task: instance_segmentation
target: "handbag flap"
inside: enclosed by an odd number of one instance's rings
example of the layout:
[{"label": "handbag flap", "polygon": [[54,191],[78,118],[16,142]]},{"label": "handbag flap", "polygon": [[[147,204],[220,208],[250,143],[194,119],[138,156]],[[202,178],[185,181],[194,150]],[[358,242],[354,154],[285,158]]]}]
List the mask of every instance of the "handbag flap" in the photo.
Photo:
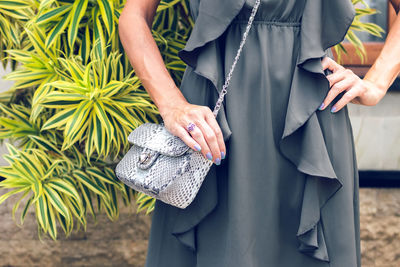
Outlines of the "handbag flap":
[{"label": "handbag flap", "polygon": [[181,156],[191,148],[178,137],[169,132],[164,126],[164,124],[148,123],[144,123],[137,127],[130,133],[128,137],[128,141],[132,144],[140,147],[147,148],[168,156]]}]

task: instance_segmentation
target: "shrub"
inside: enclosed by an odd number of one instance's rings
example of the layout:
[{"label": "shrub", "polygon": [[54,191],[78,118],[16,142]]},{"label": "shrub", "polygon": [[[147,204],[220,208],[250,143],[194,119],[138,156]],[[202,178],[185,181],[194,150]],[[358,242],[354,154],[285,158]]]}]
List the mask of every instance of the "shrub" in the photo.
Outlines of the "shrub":
[{"label": "shrub", "polygon": [[[86,229],[88,213],[96,220],[96,215],[103,210],[111,220],[117,219],[119,214],[118,196],[122,197],[124,205],[130,205],[132,199],[136,200],[138,212],[144,210],[148,213],[154,209],[154,198],[135,192],[117,179],[114,173],[115,165],[129,147],[126,136],[136,127],[144,122],[159,122],[161,118],[156,107],[136,76],[120,43],[117,28],[118,19],[125,1],[85,0],[42,0],[0,1],[0,59],[5,67],[9,62],[13,71],[3,78],[16,82],[9,90],[0,94],[0,141],[9,140],[6,144],[10,154],[3,156],[10,165],[0,167],[0,174],[3,178],[0,187],[7,190],[0,198],[0,204],[12,195],[20,195],[12,210],[12,215],[16,224],[15,214],[24,199],[24,204],[21,209],[20,222],[22,226],[27,210],[34,207],[40,235],[48,233],[53,239],[57,238],[57,224],[61,226],[67,236],[76,228],[82,226]],[[193,25],[193,20],[189,15],[188,0],[163,0],[158,7],[152,31],[167,68],[178,86],[186,66],[176,54],[185,44]],[[347,36],[349,40],[359,47],[362,55],[362,46],[353,30],[369,31],[373,34],[381,34],[376,26],[359,22],[359,17],[376,12],[368,7],[357,10],[357,16]],[[340,45],[335,48],[339,54],[344,50]],[[93,206],[96,201],[97,209]]]}]

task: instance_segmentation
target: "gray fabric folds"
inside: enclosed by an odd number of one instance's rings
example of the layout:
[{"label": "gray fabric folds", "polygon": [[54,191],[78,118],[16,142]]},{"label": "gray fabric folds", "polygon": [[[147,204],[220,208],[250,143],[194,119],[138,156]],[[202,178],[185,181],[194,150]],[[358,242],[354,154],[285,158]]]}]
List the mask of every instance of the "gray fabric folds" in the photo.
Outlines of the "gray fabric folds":
[{"label": "gray fabric folds", "polygon": [[[317,110],[329,90],[329,84],[321,63],[323,56],[331,56],[328,48],[342,41],[353,20],[355,12],[350,0],[262,0],[259,10],[258,22],[252,27],[258,27],[249,32],[248,40],[240,60],[239,70],[234,72],[232,92],[228,91],[217,118],[228,147],[234,153],[244,153],[232,157],[229,162],[230,166],[213,166],[193,203],[183,210],[173,210],[168,226],[169,232],[181,245],[197,257],[197,266],[226,266],[239,267],[242,261],[248,266],[264,266],[262,262],[266,257],[274,267],[305,266],[310,267],[323,266],[327,267],[360,266],[358,206],[358,179],[351,128],[346,107],[336,114],[330,114],[329,107],[323,111]],[[254,0],[191,0],[191,11],[196,23],[185,47],[178,54],[187,65],[180,89],[189,102],[213,108],[223,84],[228,70],[238,47],[244,27],[231,24],[236,19],[246,19]],[[238,244],[225,244],[212,251],[202,247],[207,237],[199,236],[210,230],[213,224],[218,225],[225,219],[231,231],[244,232]],[[278,253],[289,254],[293,252],[280,251],[278,247],[291,247],[279,243],[269,244],[264,248],[252,247],[259,242],[256,236],[247,236],[255,230],[272,238],[278,235],[289,240],[305,258],[282,258]],[[286,181],[292,181],[294,190],[301,190],[292,203],[281,203],[277,200],[259,195],[245,195],[249,192],[263,192],[252,187],[266,188],[274,186],[286,188],[292,185]],[[275,221],[261,215],[265,212],[285,217],[284,207],[298,208],[298,213],[288,215],[286,225],[296,224],[296,232],[280,233]],[[278,150],[266,152],[246,150],[244,137],[260,138],[260,133],[270,135],[260,142],[260,146]],[[265,171],[265,177],[257,177],[263,172],[241,169],[260,164],[277,169]],[[240,199],[243,197],[253,197],[262,201],[269,199],[269,203],[259,203],[255,211],[246,211],[252,201]],[[254,105],[265,102],[269,106],[263,114],[256,114],[258,109],[251,107],[251,89],[253,93]],[[267,223],[271,223],[271,228],[260,224],[256,229],[238,229],[234,227],[254,227],[257,214]],[[158,230],[161,211],[171,209],[160,203],[159,212],[153,221],[155,234]],[[241,234],[233,234],[220,225],[221,238],[234,239]],[[153,234],[150,245],[150,256],[157,255],[152,245],[164,239]],[[214,255],[226,255],[232,253],[231,257],[216,259],[210,256],[216,250],[221,250]],[[287,58],[277,59],[273,54],[285,54]],[[263,57],[260,66],[253,67],[252,61],[258,62]],[[256,165],[249,160],[248,156],[255,156]],[[154,267],[151,263],[156,261],[152,258],[145,267]],[[239,214],[247,214],[248,218],[238,219]],[[243,112],[248,117],[248,121],[241,117]],[[273,49],[287,49],[286,53]],[[243,89],[243,103],[239,101]],[[264,210],[262,205],[267,205],[270,209]],[[238,122],[245,122],[242,129]],[[249,131],[250,126],[258,134]],[[242,173],[253,177],[241,177]],[[246,183],[247,179],[257,184]],[[181,266],[174,261],[174,267]],[[256,146],[252,140],[249,145]]]}]

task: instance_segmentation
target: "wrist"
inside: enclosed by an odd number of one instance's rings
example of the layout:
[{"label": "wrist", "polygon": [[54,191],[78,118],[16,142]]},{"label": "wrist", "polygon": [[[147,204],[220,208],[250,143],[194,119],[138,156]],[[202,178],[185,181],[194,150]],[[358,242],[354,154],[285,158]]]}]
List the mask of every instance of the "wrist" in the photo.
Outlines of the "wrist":
[{"label": "wrist", "polygon": [[182,94],[178,94],[178,95],[167,97],[162,101],[159,102],[157,106],[160,114],[163,118],[164,117],[166,113],[167,113],[174,108],[188,103],[187,101]]},{"label": "wrist", "polygon": [[367,87],[375,87],[373,88],[380,90],[378,91],[386,92],[386,91],[388,87],[386,83],[382,83],[377,80],[373,79],[371,79],[371,77],[366,76],[362,79],[370,86]]},{"label": "wrist", "polygon": [[378,86],[375,82],[372,81],[367,78],[363,78],[364,86],[364,93],[359,97],[364,97],[364,102],[365,100],[366,105],[375,105],[380,102],[380,101],[385,95],[387,90],[383,87]]}]

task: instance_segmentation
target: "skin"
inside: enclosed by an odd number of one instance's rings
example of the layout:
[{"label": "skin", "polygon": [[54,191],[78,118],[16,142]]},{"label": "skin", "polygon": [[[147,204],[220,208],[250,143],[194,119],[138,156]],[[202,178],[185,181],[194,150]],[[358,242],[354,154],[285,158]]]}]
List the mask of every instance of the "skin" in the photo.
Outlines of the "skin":
[{"label": "skin", "polygon": [[[165,127],[173,134],[179,137],[190,147],[195,150],[197,145],[204,157],[209,159],[219,166],[222,157],[221,151],[226,155],[226,149],[225,144],[221,130],[211,110],[208,106],[196,105],[190,103],[186,100],[168,72],[163,61],[161,54],[151,33],[151,28],[156,10],[160,0],[128,0],[123,10],[119,19],[119,35],[122,44],[131,64],[142,84],[157,107],[164,122]],[[190,121],[196,124],[195,129],[189,133],[185,130]],[[207,154],[212,157],[207,158]]]},{"label": "skin", "polygon": [[347,91],[343,95],[332,108],[331,112],[335,113],[341,109],[350,102],[351,103],[370,106],[376,105],[385,95],[387,91],[394,81],[400,72],[400,17],[399,13],[400,5],[400,0],[390,0],[398,15],[393,26],[389,32],[382,50],[378,57],[363,79],[360,78],[349,69],[344,68],[329,57],[323,58],[322,63],[323,69],[330,69],[333,73],[326,76],[330,84],[330,89],[322,104],[325,105],[319,110],[324,110],[331,102],[338,95],[342,92]]},{"label": "skin", "polygon": [[[198,146],[204,157],[208,158],[218,165],[223,158],[222,153],[226,154],[226,149],[221,130],[210,108],[205,106],[191,104],[186,100],[168,72],[163,61],[161,54],[151,33],[151,29],[155,13],[161,0],[127,0],[126,4],[119,19],[119,37],[131,64],[146,90],[157,107],[164,122],[165,127],[173,134],[179,137],[190,147],[196,151]],[[323,69],[330,69],[333,73],[327,76],[331,87],[323,103],[326,107],[343,90],[347,91],[339,101],[335,104],[336,112],[350,102],[363,105],[376,105],[382,98],[400,71],[400,16],[397,16],[396,22],[388,34],[387,39],[380,55],[365,77],[361,79],[350,70],[343,67],[330,58],[326,57],[322,60]],[[190,121],[195,123],[197,127],[189,133],[185,130]],[[398,13],[400,6],[400,0],[391,0],[392,5]]]}]

